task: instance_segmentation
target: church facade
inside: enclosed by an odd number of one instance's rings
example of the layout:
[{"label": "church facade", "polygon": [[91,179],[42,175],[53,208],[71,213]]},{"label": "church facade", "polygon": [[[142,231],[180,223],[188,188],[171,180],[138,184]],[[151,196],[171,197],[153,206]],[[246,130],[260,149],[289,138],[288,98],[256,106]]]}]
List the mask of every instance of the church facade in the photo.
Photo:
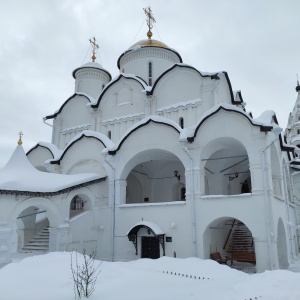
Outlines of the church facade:
[{"label": "church facade", "polygon": [[11,253],[23,251],[38,231],[48,226],[49,234],[49,251],[95,251],[97,258],[112,261],[124,261],[142,258],[157,258],[163,255],[182,258],[193,256],[205,259],[210,258],[212,253],[219,253],[221,257],[231,256],[234,260],[254,264],[258,272],[286,267],[299,255],[299,222],[300,178],[298,172],[297,144],[293,143],[290,132],[283,134],[273,111],[267,111],[257,118],[246,112],[241,92],[233,90],[228,74],[224,72],[209,73],[200,71],[189,65],[184,64],[178,52],[148,35],[148,39],[140,41],[121,54],[117,62],[121,74],[112,79],[110,73],[94,60],[74,70],[75,91],[56,112],[45,117],[44,122],[53,122],[52,142],[40,142],[25,154],[20,142],[10,161],[0,172],[0,263],[8,263]]}]

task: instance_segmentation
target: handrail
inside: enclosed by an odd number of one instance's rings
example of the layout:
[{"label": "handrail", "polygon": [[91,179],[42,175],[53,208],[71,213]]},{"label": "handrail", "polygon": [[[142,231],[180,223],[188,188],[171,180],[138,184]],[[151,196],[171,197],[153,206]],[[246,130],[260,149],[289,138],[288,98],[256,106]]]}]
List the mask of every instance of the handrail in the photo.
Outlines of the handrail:
[{"label": "handrail", "polygon": [[235,218],[230,229],[228,236],[224,245],[223,249],[224,251],[226,247],[228,242],[233,229],[235,221],[237,220]]}]

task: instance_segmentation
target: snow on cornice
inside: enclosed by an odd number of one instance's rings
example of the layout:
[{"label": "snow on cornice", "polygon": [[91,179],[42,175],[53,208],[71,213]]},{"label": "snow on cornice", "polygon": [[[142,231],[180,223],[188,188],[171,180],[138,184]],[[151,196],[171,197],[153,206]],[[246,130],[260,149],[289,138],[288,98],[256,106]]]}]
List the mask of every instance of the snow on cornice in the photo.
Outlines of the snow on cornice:
[{"label": "snow on cornice", "polygon": [[64,149],[58,157],[55,157],[55,159],[51,159],[46,161],[45,164],[54,164],[59,163],[59,162],[63,157],[65,154],[72,146],[74,144],[78,141],[85,137],[92,138],[94,138],[98,140],[102,143],[105,148],[114,146],[114,144],[106,135],[93,131],[85,130],[75,136],[74,138],[69,141]]},{"label": "snow on cornice", "polygon": [[184,101],[177,103],[172,104],[168,106],[162,107],[157,109],[156,112],[161,112],[165,110],[169,110],[174,109],[181,107],[194,106],[197,104],[201,103],[203,101],[199,98],[192,100]]},{"label": "snow on cornice", "polygon": [[274,111],[272,110],[266,110],[268,111],[264,111],[258,118],[253,119],[257,124],[270,125],[274,124],[275,122],[274,118],[276,115]]},{"label": "snow on cornice", "polygon": [[0,171],[0,193],[4,193],[8,194],[21,192],[30,193],[55,193],[69,188],[100,179],[99,174],[87,173],[68,175],[48,173],[39,171],[30,164],[22,146],[18,145],[7,164]]},{"label": "snow on cornice", "polygon": [[51,143],[39,141],[37,144],[27,151],[26,155],[27,155],[35,149],[39,147],[39,146],[48,149],[52,154],[54,159],[60,155],[61,155],[62,151],[63,150],[58,149],[55,145]]},{"label": "snow on cornice", "polygon": [[153,115],[151,115],[134,124],[129,130],[127,130],[118,143],[117,143],[112,147],[108,147],[108,150],[109,154],[113,154],[120,148],[122,144],[132,132],[133,132],[144,125],[148,124],[151,120],[155,123],[164,124],[173,128],[179,133],[183,130],[182,129],[177,123],[169,119]]}]

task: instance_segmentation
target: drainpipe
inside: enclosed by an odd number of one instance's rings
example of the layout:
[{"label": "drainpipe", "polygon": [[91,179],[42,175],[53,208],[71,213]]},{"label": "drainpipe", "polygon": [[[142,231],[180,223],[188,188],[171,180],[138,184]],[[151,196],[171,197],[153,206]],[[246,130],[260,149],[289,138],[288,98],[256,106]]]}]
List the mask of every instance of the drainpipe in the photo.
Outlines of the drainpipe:
[{"label": "drainpipe", "polygon": [[268,192],[269,188],[267,173],[266,164],[266,150],[270,148],[278,139],[278,137],[283,128],[277,127],[273,128],[272,131],[276,136],[276,138],[261,152],[262,156],[263,173],[264,195],[264,200],[265,204],[264,209],[266,223],[267,233],[267,238],[269,257],[270,269],[273,270],[273,266],[274,258],[271,241],[271,224],[270,213],[271,215],[269,203],[271,202],[271,198]]},{"label": "drainpipe", "polygon": [[115,238],[115,169],[113,165],[107,160],[108,152],[102,152],[105,161],[112,170],[113,172],[112,181],[113,179],[112,199],[113,197],[112,210],[111,212],[112,216],[112,225],[111,236],[112,254],[112,262],[114,262],[115,243],[114,236]]},{"label": "drainpipe", "polygon": [[196,227],[195,208],[194,189],[193,183],[194,185],[193,174],[193,159],[191,155],[186,146],[186,142],[184,141],[182,141],[182,148],[189,158],[190,160],[190,180],[191,200],[191,208],[192,228],[192,235],[193,249],[193,253],[194,257],[197,257],[197,248],[196,231]]}]

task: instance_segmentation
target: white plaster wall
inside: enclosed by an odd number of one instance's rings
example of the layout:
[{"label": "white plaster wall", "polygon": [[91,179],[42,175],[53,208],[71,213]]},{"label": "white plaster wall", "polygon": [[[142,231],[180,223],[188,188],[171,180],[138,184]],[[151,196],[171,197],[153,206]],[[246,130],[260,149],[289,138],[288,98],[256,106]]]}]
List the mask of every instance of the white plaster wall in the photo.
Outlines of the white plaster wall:
[{"label": "white plaster wall", "polygon": [[84,67],[76,72],[75,91],[75,92],[79,92],[87,94],[93,97],[93,98],[97,98],[100,94],[103,88],[103,85],[106,85],[109,81],[109,77],[106,72],[103,71],[98,69]]},{"label": "white plaster wall", "polygon": [[169,50],[161,48],[151,47],[145,47],[134,51],[130,51],[124,55],[120,61],[120,72],[137,75],[144,79],[148,84],[148,63],[152,61],[152,71],[153,75],[152,80],[153,84],[162,73],[169,68],[175,63],[180,63],[179,59],[176,54]]},{"label": "white plaster wall", "polygon": [[125,205],[116,209],[115,252],[115,260],[131,260],[140,258],[140,250],[137,256],[135,254],[135,249],[133,243],[128,240],[127,233],[134,225],[142,220],[150,221],[160,226],[165,233],[165,235],[172,238],[172,243],[165,243],[166,256],[170,256],[173,257],[175,251],[178,257],[187,257],[192,256],[192,234],[191,223],[186,221],[189,217],[189,210],[187,202],[175,202],[165,205],[159,204],[145,205],[147,204]]}]

